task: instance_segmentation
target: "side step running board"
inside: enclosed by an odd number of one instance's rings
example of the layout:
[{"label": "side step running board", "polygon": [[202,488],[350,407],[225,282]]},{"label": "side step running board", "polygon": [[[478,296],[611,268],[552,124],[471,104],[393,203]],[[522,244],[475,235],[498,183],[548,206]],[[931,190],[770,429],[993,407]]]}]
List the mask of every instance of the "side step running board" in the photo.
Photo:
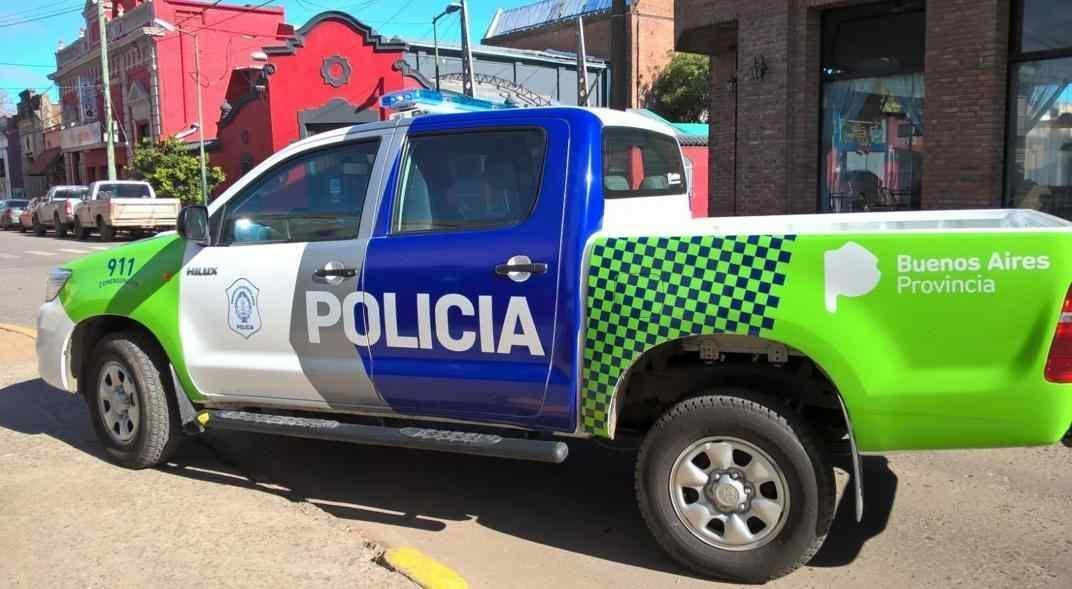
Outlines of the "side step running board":
[{"label": "side step running board", "polygon": [[519,439],[490,434],[463,432],[415,427],[398,428],[342,423],[335,420],[274,415],[227,410],[206,410],[198,414],[197,420],[205,429],[228,430],[271,434],[373,445],[410,448],[553,463],[562,463],[568,455],[568,446],[562,442]]}]

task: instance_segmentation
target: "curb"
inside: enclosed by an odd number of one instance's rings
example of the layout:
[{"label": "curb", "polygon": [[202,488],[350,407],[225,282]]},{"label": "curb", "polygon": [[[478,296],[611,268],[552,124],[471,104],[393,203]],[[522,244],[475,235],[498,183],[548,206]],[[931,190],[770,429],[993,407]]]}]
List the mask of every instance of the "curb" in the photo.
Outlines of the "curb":
[{"label": "curb", "polygon": [[32,339],[36,339],[37,333],[35,329],[28,327],[2,323],[0,323],[0,332],[10,332],[28,337]]},{"label": "curb", "polygon": [[400,547],[387,550],[382,557],[393,569],[401,573],[425,589],[468,589],[469,585],[459,573],[412,547]]}]

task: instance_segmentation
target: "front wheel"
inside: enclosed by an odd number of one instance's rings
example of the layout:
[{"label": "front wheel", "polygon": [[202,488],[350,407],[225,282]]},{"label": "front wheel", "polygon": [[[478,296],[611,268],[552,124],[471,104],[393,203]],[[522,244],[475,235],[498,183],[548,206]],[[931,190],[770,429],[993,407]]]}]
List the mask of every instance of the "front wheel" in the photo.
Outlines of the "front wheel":
[{"label": "front wheel", "polygon": [[33,230],[34,235],[39,237],[46,235],[46,229],[44,225],[42,225],[39,218],[35,216],[32,220]]},{"label": "front wheel", "polygon": [[646,436],[637,462],[636,483],[640,510],[654,537],[669,555],[689,569],[707,577],[729,578],[746,582],[763,582],[786,575],[811,559],[822,544],[833,518],[836,497],[833,470],[810,427],[795,413],[768,397],[747,391],[732,391],[686,399],[664,414]]},{"label": "front wheel", "polygon": [[155,466],[166,461],[174,451],[182,436],[177,409],[169,400],[169,393],[164,376],[166,367],[153,346],[147,339],[136,333],[120,333],[106,336],[94,349],[85,390],[88,405],[95,432],[111,458],[122,466],[137,469]]}]

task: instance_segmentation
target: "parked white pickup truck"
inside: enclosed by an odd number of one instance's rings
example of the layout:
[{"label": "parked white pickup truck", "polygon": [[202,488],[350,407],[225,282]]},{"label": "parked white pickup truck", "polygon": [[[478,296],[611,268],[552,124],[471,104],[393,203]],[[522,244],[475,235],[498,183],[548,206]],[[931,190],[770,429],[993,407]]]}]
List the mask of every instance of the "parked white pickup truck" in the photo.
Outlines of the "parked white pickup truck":
[{"label": "parked white pickup truck", "polygon": [[181,204],[179,200],[158,198],[150,184],[143,181],[98,181],[91,184],[86,199],[74,207],[73,231],[79,240],[85,240],[91,231],[96,230],[103,242],[111,240],[117,230],[126,230],[134,232],[151,232],[174,229]]}]

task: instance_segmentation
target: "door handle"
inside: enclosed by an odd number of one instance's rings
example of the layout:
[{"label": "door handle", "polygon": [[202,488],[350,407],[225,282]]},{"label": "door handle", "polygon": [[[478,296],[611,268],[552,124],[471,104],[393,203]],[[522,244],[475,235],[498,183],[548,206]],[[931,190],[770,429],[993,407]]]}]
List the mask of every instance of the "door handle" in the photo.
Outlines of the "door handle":
[{"label": "door handle", "polygon": [[356,276],[356,270],[352,268],[329,268],[325,267],[314,271],[313,276],[317,278],[351,278]]},{"label": "door handle", "polygon": [[507,276],[512,273],[545,274],[548,270],[548,265],[545,263],[523,263],[519,264],[500,264],[495,266],[495,273],[502,276]]},{"label": "door handle", "polygon": [[509,259],[506,263],[496,265],[494,269],[496,274],[500,276],[504,276],[515,282],[526,282],[533,274],[545,274],[548,270],[548,265],[545,263],[533,262],[528,256],[522,255],[516,255]]}]

